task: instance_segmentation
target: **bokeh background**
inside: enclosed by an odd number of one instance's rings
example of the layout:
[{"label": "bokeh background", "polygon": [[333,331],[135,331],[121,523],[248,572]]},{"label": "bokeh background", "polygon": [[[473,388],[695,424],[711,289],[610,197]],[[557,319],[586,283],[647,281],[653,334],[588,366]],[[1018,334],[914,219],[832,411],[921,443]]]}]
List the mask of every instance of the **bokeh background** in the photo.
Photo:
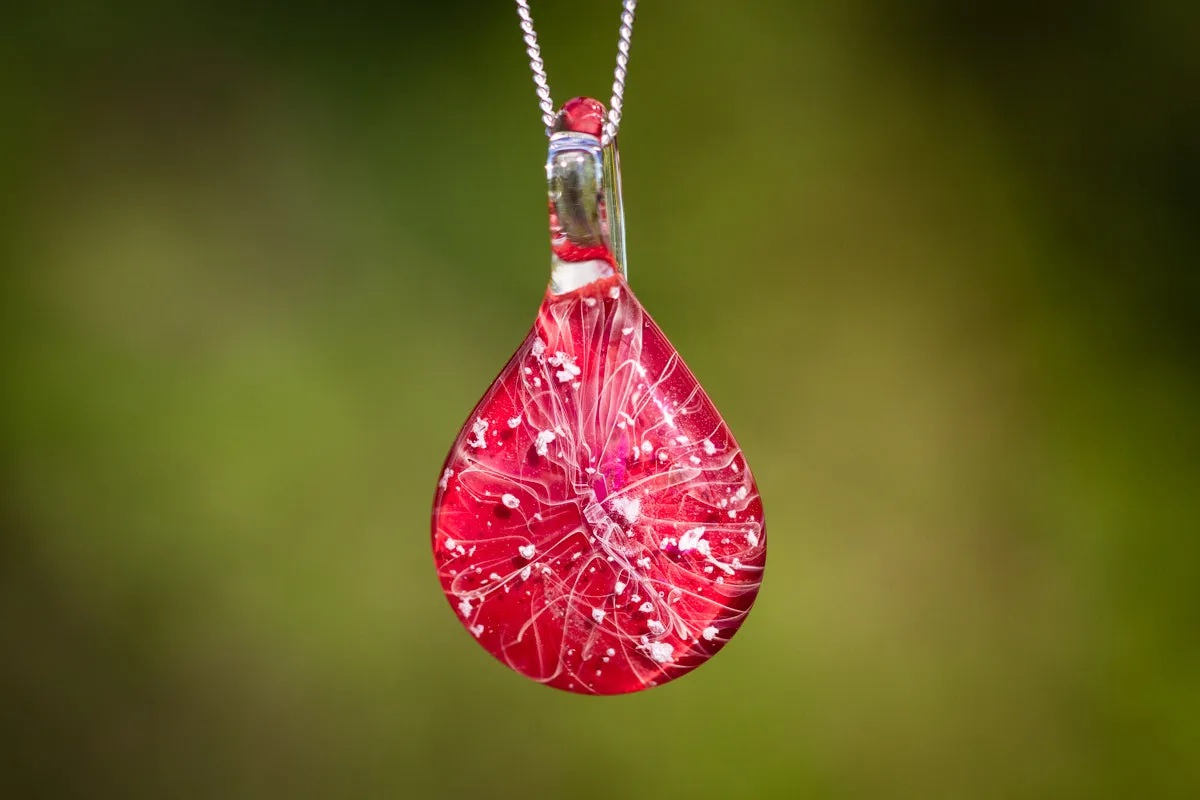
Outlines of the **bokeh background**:
[{"label": "bokeh background", "polygon": [[[528,683],[489,658],[460,626],[439,591],[428,547],[430,502],[445,452],[478,396],[527,331],[548,275],[543,132],[511,2],[21,2],[8,3],[0,31],[0,205],[3,503],[0,507],[0,792],[10,797],[720,797],[1200,797],[1200,378],[1195,351],[1200,325],[1200,4],[1184,2],[642,2],[634,43],[622,139],[632,284],[722,409],[754,466],[767,510],[771,561],[757,608],[729,649],[691,677],[636,697],[575,697]],[[609,93],[619,3],[535,3],[555,100]]]}]

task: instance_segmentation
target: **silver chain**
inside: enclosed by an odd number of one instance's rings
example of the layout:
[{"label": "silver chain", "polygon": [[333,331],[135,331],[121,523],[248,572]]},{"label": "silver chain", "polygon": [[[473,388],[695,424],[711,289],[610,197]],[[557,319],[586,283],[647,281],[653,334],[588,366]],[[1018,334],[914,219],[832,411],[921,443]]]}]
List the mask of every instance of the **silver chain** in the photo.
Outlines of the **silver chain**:
[{"label": "silver chain", "polygon": [[[616,63],[611,99],[601,141],[602,145],[606,145],[616,137],[621,119],[631,39],[637,0],[623,0]],[[515,0],[529,58],[546,132],[549,137],[555,116],[554,106],[551,100],[548,79],[533,23],[528,0]]]}]

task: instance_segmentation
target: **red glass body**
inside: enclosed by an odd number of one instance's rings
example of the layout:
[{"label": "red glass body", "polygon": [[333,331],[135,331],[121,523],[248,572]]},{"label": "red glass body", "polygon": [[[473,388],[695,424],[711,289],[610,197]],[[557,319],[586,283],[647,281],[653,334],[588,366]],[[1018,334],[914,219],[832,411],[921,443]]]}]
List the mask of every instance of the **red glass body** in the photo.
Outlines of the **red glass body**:
[{"label": "red glass body", "polygon": [[532,330],[466,422],[447,458],[433,505],[433,550],[442,588],[461,622],[488,652],[519,673],[551,686],[581,693],[612,694],[641,690],[676,678],[706,661],[734,635],[756,598],[765,565],[765,531],[762,504],[747,462],[719,412],[619,273],[563,295],[547,294]]}]

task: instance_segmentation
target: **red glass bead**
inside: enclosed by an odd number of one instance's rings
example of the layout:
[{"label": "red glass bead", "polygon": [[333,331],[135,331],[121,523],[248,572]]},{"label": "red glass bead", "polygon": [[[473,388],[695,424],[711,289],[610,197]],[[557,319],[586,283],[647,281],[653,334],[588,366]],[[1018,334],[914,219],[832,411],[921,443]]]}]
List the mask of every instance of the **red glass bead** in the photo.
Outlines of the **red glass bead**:
[{"label": "red glass bead", "polygon": [[606,110],[603,104],[596,100],[588,97],[576,97],[564,104],[556,118],[554,131],[570,131],[578,133],[585,133],[600,138],[606,115]]}]

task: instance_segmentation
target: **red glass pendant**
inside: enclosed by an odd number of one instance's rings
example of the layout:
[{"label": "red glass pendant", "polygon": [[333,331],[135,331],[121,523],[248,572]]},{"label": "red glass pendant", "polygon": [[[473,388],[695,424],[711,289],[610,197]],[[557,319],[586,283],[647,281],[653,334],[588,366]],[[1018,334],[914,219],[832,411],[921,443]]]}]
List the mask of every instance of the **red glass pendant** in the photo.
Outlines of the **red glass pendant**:
[{"label": "red glass pendant", "polygon": [[532,330],[469,417],[449,453],[436,492],[432,522],[433,551],[443,590],[463,625],[495,658],[533,680],[578,693],[619,694],[663,684],[702,664],[728,642],[747,616],[763,579],[766,540],[762,505],[750,468],[722,417],[681,358],[629,289],[625,275],[619,175],[615,143],[600,147],[598,120],[605,114],[599,102],[581,97],[566,104],[559,114],[547,164],[552,242],[552,279]]}]

